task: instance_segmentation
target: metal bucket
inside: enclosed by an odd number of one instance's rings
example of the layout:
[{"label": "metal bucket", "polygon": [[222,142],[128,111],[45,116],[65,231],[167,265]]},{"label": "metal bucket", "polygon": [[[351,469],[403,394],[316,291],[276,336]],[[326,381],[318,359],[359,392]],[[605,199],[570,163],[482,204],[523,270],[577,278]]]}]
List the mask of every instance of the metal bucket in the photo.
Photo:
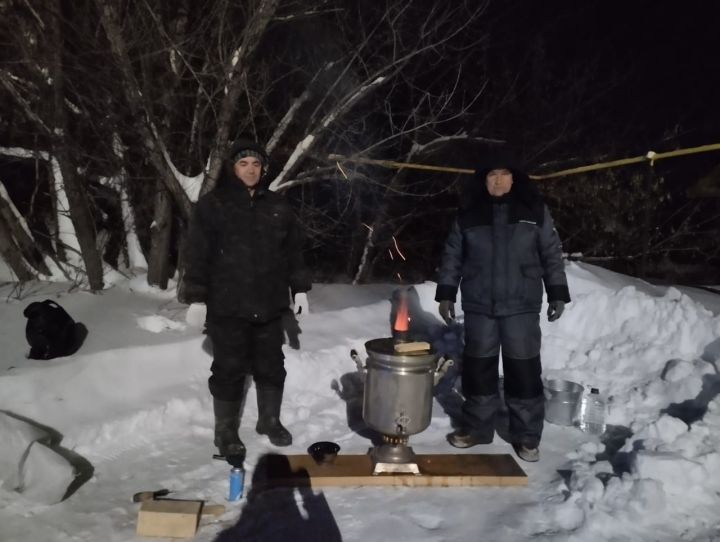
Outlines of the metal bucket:
[{"label": "metal bucket", "polygon": [[363,407],[363,418],[367,426],[385,435],[395,435],[403,437],[421,432],[430,425],[433,398],[434,374],[439,356],[432,350],[419,353],[395,353],[393,340],[388,338],[369,340],[365,345],[368,356],[366,367]]},{"label": "metal bucket", "polygon": [[570,426],[576,422],[579,413],[584,387],[577,383],[566,380],[555,379],[544,381],[545,405],[545,420],[551,423],[559,425]]}]

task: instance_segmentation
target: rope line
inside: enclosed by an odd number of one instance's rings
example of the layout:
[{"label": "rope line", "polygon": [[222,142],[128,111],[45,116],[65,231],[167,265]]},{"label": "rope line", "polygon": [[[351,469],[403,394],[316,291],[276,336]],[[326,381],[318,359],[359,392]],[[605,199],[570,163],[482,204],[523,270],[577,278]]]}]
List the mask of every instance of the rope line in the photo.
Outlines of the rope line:
[{"label": "rope line", "polygon": [[[664,152],[648,151],[645,155],[576,167],[546,174],[536,175],[529,175],[530,179],[539,180],[551,179],[581,173],[645,162],[649,162],[652,167],[657,160],[720,150],[720,143],[716,143]],[[362,164],[375,165],[392,169],[410,169],[463,174],[474,174],[476,170],[470,169],[404,162],[330,154],[327,160],[338,162],[350,162]]]}]

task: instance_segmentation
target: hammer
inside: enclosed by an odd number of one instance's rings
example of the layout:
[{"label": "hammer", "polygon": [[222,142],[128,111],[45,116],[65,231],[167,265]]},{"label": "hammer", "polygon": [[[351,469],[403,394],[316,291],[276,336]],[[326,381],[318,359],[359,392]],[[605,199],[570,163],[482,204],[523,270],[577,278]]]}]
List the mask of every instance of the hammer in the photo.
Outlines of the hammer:
[{"label": "hammer", "polygon": [[160,489],[155,491],[145,491],[139,492],[134,494],[132,499],[134,503],[141,502],[152,500],[156,500],[157,498],[167,496],[171,491],[167,489]]}]

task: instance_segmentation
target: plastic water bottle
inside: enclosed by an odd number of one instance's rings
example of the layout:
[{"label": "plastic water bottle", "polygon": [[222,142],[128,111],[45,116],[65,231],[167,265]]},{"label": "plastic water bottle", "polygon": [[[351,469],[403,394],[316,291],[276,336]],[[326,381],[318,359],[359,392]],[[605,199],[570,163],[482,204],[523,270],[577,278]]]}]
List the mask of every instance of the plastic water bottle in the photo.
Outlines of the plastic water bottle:
[{"label": "plastic water bottle", "polygon": [[600,435],[604,433],[606,428],[605,419],[605,401],[600,395],[598,388],[591,388],[590,394],[583,397],[580,415],[580,428],[585,432],[595,435]]},{"label": "plastic water bottle", "polygon": [[244,469],[241,467],[233,467],[230,472],[229,479],[229,488],[228,501],[237,501],[242,498],[244,491]]}]

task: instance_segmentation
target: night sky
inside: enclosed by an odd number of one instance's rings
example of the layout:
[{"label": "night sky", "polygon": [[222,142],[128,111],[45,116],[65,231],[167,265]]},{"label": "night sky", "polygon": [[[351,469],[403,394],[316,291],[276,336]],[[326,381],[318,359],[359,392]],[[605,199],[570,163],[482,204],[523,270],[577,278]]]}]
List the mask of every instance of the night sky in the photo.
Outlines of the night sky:
[{"label": "night sky", "polygon": [[[717,99],[717,81],[720,74],[720,33],[718,29],[720,6],[717,2],[645,1],[522,2],[494,2],[491,9],[497,9],[510,19],[515,18],[515,29],[508,34],[521,33],[544,38],[552,71],[561,75],[564,68],[582,65],[598,67],[594,83],[601,93],[586,112],[587,122],[597,127],[599,136],[606,136],[605,130],[620,130],[624,128],[635,137],[639,149],[660,143],[665,137],[680,136],[684,144],[691,145],[715,142],[720,136],[720,110]],[[507,36],[511,49],[526,46],[514,36]]]},{"label": "night sky", "polygon": [[[417,280],[430,279],[458,199],[458,176],[404,171],[400,189],[385,192],[395,172],[382,167],[358,167],[364,181],[349,185],[335,171],[327,155],[367,152],[367,157],[403,161],[417,144],[444,142],[412,157],[415,161],[471,169],[490,142],[504,141],[516,148],[530,173],[549,173],[577,166],[720,142],[720,112],[717,83],[720,66],[720,5],[717,1],[589,0],[459,0],[450,4],[432,0],[368,2],[338,0],[328,12],[289,19],[278,16],[268,27],[248,65],[249,96],[258,101],[251,106],[241,99],[233,112],[229,139],[243,136],[267,142],[293,101],[311,86],[313,92],[271,154],[272,167],[282,168],[297,146],[331,108],[355,92],[367,77],[392,64],[398,43],[404,54],[423,45],[417,29],[428,23],[437,42],[340,115],[298,166],[305,172],[324,167],[328,177],[286,191],[314,236],[309,258],[324,275],[353,274],[365,241],[365,223],[377,220],[391,233],[401,233],[418,273]],[[568,252],[635,262],[653,246],[655,261],[720,269],[720,199],[689,199],[685,191],[720,165],[720,151],[701,154],[564,178],[541,185]],[[243,30],[246,2],[228,2],[229,15],[218,25],[209,2],[191,3],[195,33],[182,44],[201,72],[208,51],[206,84],[211,103],[207,105],[189,73],[176,86],[164,54],[166,48],[144,6],[127,3],[125,34],[149,104],[177,168],[190,176],[201,172],[218,134],[216,111],[225,85],[221,68]],[[123,74],[114,61],[93,3],[65,2],[64,93],[87,109],[87,115],[70,114],[72,155],[88,179],[111,175],[117,164],[111,141],[118,131],[127,146],[128,189],[143,243],[148,246],[156,172],[133,124],[122,83]],[[38,237],[47,240],[47,172],[33,162],[1,157],[0,168],[5,186]],[[23,88],[35,112],[52,120],[51,86],[11,55],[35,54],[10,17],[5,34],[18,48],[5,47],[4,64],[35,84]],[[22,108],[8,99],[1,107],[0,145],[44,149],[48,146]],[[397,261],[378,261],[377,277],[395,277]],[[153,4],[169,25],[177,5]],[[36,18],[27,10],[13,15],[33,29]],[[378,255],[391,245],[389,233],[376,239]],[[620,270],[642,275],[659,269],[629,267]],[[304,3],[281,2],[280,16]],[[52,44],[49,35],[38,30],[38,44]],[[448,95],[447,119],[437,112]],[[714,282],[712,269],[696,280]],[[368,44],[364,40],[376,27],[380,29]],[[445,144],[446,136],[468,137]],[[95,192],[93,204],[100,210],[101,200]],[[437,37],[445,32],[453,37],[446,42]],[[474,9],[487,6],[478,17]],[[24,181],[39,178],[35,186]]]}]

